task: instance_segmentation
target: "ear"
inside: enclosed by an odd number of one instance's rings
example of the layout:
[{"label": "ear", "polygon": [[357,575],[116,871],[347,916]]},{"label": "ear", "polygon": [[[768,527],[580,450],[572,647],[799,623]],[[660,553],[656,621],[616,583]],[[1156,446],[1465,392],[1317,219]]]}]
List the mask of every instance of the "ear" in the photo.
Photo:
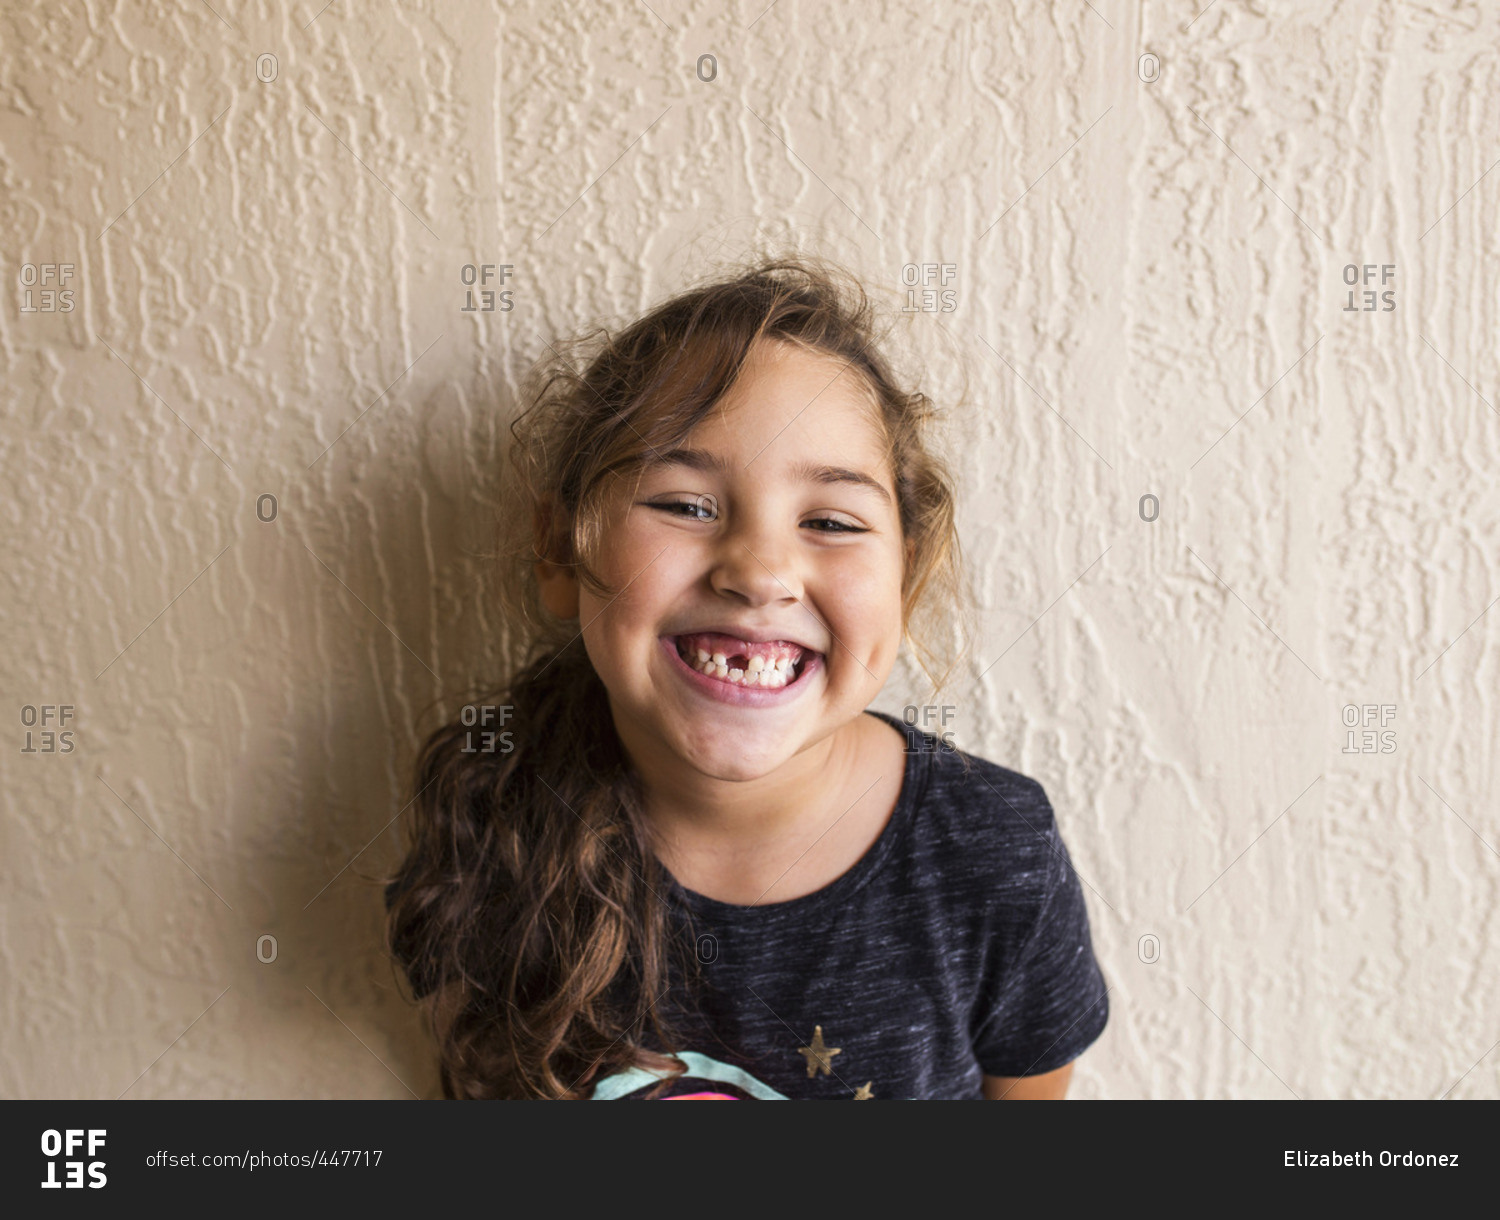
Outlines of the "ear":
[{"label": "ear", "polygon": [[556,554],[556,544],[553,533],[554,509],[550,504],[543,503],[536,506],[533,518],[534,534],[538,545],[533,549],[538,559],[533,568],[544,610],[556,618],[565,619],[578,618],[580,611],[579,581],[572,567],[554,562],[545,556]]},{"label": "ear", "polygon": [[543,560],[536,563],[533,569],[538,584],[541,601],[548,613],[559,619],[578,618],[580,611],[579,581],[571,568]]}]

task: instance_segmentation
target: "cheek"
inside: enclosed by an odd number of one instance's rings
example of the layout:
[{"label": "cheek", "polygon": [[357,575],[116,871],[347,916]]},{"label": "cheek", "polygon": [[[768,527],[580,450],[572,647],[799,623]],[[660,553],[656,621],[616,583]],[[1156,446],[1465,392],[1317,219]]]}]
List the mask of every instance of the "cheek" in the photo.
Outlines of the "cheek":
[{"label": "cheek", "polygon": [[580,598],[581,621],[587,625],[584,638],[615,649],[637,645],[654,648],[657,628],[684,599],[690,581],[685,571],[683,549],[658,540],[652,545],[621,545],[608,555],[602,550],[595,569],[611,590],[601,595],[585,589]]},{"label": "cheek", "polygon": [[893,659],[899,645],[901,630],[901,584],[903,573],[900,550],[891,547],[888,552],[863,558],[856,563],[834,565],[828,571],[825,586],[830,600],[825,602],[844,625],[838,631],[862,640],[865,651],[883,660]]},{"label": "cheek", "polygon": [[[654,638],[648,640],[648,621],[637,599],[639,580],[617,597],[607,594],[602,597],[585,591],[580,600],[580,615],[584,645],[596,672],[608,690],[618,698],[637,686],[648,645],[655,646]],[[622,577],[600,565],[600,574],[610,581],[612,590],[619,590],[630,577],[629,571]]]},{"label": "cheek", "polygon": [[628,611],[660,576],[660,568],[672,558],[666,539],[652,536],[649,519],[639,519],[626,508],[618,507],[612,510],[595,548],[592,569],[609,590],[601,595],[586,588],[581,592],[581,607],[583,622],[602,614],[601,622],[620,617],[614,611]]}]

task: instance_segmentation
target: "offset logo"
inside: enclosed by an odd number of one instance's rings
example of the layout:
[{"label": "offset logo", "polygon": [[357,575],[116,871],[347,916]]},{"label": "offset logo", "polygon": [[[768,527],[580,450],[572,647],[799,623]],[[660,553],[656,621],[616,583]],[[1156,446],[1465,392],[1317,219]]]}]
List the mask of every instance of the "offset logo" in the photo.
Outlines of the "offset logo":
[{"label": "offset logo", "polygon": [[[65,1155],[70,1158],[81,1152],[86,1144],[88,1157],[94,1158],[106,1142],[106,1129],[69,1129],[63,1132],[48,1128],[41,1135],[41,1151],[47,1160],[47,1176],[39,1185],[43,1189],[84,1188],[98,1189],[106,1186],[105,1161],[99,1160],[67,1159],[62,1164],[64,1181],[58,1179],[59,1163],[56,1158]],[[85,1170],[89,1180],[85,1183]]]},{"label": "offset logo", "polygon": [[[513,275],[513,264],[464,264],[459,277],[466,288],[464,305],[460,308],[462,312],[510,312],[514,307],[514,288],[495,289],[488,286],[496,279],[501,286]],[[476,305],[476,284],[478,302]]]},{"label": "offset logo", "polygon": [[65,286],[75,273],[75,265],[48,263],[39,264],[25,263],[20,269],[21,303],[20,313],[54,312],[69,313],[75,308],[74,289]]},{"label": "offset logo", "polygon": [[73,739],[75,730],[64,728],[74,717],[74,705],[34,705],[26,704],[21,709],[21,722],[25,729],[25,744],[19,749],[22,754],[71,753],[76,746]]},{"label": "offset logo", "polygon": [[498,732],[489,730],[488,726],[497,722],[502,726],[509,722],[513,709],[511,705],[465,705],[461,711],[460,720],[463,726],[471,729],[476,725],[480,726],[478,732],[465,732],[465,743],[460,752],[467,754],[486,753],[509,754],[514,747],[511,731]]},{"label": "offset logo", "polygon": [[[1351,288],[1347,295],[1347,302],[1343,307],[1343,312],[1377,311],[1393,313],[1396,309],[1395,287],[1385,287],[1395,282],[1397,266],[1391,264],[1366,264],[1360,265],[1348,264],[1342,270],[1343,283]],[[1365,290],[1360,294],[1361,304],[1356,305],[1354,288],[1362,283]],[[1377,291],[1371,286],[1378,269],[1379,275],[1379,285],[1383,290],[1377,298]]]},{"label": "offset logo", "polygon": [[902,307],[901,312],[951,313],[957,309],[957,289],[946,286],[957,279],[957,265],[950,263],[908,263],[902,267],[901,281],[907,292],[907,304]]},{"label": "offset logo", "polygon": [[[903,710],[903,720],[909,727],[915,727],[937,739],[939,749],[944,752],[953,752],[957,750],[953,733],[949,728],[950,721],[956,717],[956,707],[952,705],[907,705]],[[911,753],[912,749],[909,745],[906,752]]]},{"label": "offset logo", "polygon": [[[1387,727],[1396,717],[1397,711],[1396,705],[1376,704],[1352,705],[1344,705],[1341,714],[1342,723],[1346,729],[1347,742],[1340,753],[1347,754],[1395,753],[1397,748],[1396,731]],[[1357,745],[1355,730],[1360,727],[1362,721],[1364,727]],[[1378,736],[1375,727],[1377,716],[1380,729]]]}]

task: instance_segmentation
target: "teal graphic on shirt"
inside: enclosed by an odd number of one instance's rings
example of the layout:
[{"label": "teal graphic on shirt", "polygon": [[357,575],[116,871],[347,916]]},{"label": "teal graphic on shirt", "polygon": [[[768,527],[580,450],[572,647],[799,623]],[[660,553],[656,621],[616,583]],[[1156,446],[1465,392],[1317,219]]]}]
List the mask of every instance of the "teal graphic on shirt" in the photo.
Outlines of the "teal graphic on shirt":
[{"label": "teal graphic on shirt", "polygon": [[[737,1087],[757,1100],[790,1100],[742,1069],[696,1052],[686,1051],[675,1056],[687,1066],[682,1078],[719,1082]],[[616,1100],[672,1076],[671,1072],[655,1072],[639,1067],[634,1067],[607,1077],[599,1082],[591,1095],[591,1100]],[[727,1100],[727,1095],[713,1095]]]}]

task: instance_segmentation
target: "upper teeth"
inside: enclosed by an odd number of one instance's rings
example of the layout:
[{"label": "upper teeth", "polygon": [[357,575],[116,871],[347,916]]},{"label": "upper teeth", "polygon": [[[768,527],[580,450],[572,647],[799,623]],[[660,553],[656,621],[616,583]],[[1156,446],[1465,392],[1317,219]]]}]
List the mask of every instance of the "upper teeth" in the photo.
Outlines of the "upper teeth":
[{"label": "upper teeth", "polygon": [[729,668],[726,655],[722,653],[711,654],[701,649],[696,651],[696,659],[693,666],[698,672],[737,684],[770,688],[784,687],[794,676],[795,663],[789,658],[780,658],[771,663],[760,657],[752,657],[748,663],[748,669]]}]

